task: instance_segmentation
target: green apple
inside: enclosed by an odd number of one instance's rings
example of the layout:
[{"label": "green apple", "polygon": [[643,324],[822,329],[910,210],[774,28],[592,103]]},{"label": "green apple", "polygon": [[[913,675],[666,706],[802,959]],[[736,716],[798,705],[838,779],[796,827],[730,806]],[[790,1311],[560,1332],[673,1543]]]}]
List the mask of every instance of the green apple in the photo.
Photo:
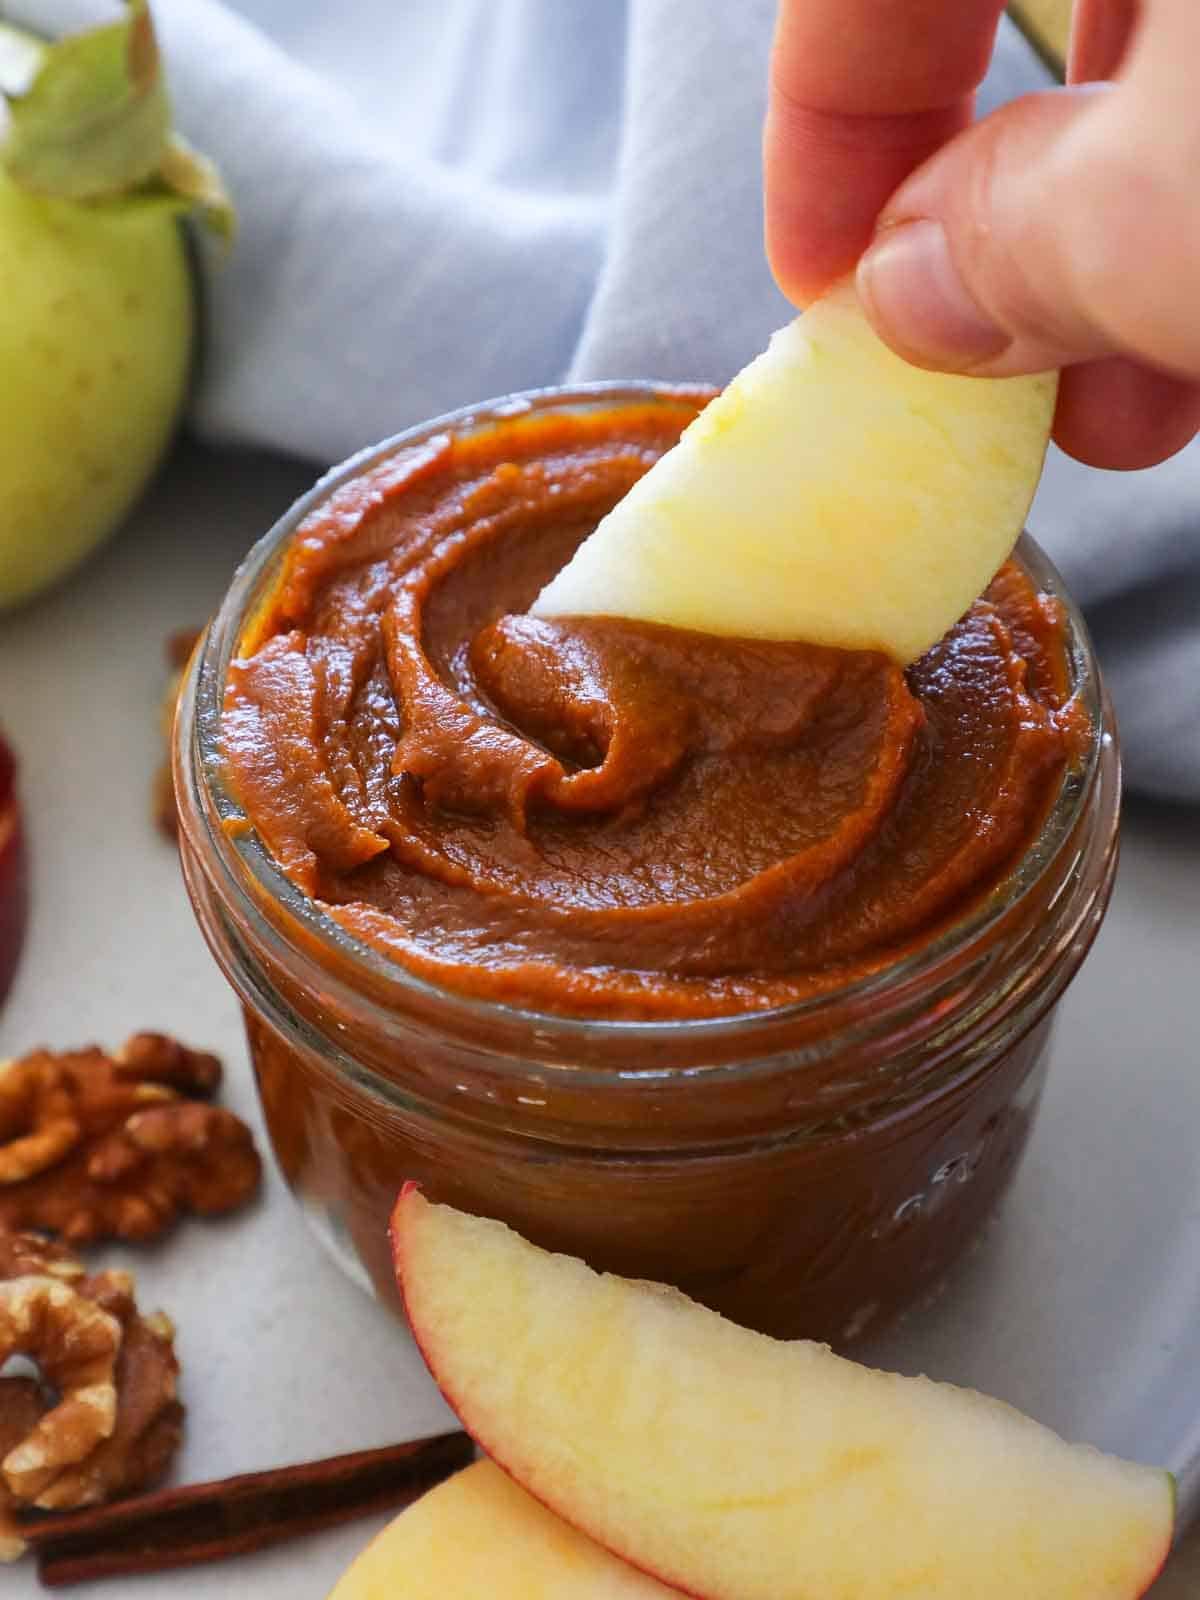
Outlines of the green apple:
[{"label": "green apple", "polygon": [[69,569],[120,522],[155,467],[178,418],[190,371],[195,325],[194,295],[180,212],[198,207],[218,229],[228,229],[230,213],[214,171],[170,133],[168,106],[149,12],[136,2],[121,21],[46,46],[0,23],[0,82],[9,114],[0,154],[0,479],[5,507],[0,526],[0,608],[21,602]]}]

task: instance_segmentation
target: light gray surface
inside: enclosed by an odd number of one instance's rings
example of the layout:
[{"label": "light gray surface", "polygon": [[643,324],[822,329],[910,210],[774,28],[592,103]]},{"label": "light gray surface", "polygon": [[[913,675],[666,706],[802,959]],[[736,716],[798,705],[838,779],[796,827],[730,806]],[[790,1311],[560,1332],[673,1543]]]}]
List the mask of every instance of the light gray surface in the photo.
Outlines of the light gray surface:
[{"label": "light gray surface", "polygon": [[[1195,1042],[1200,940],[1200,814],[1132,809],[1114,906],[1092,956],[1063,1006],[1045,1109],[1010,1205],[943,1296],[879,1351],[903,1366],[977,1384],[1080,1438],[1182,1469],[1190,1510],[1200,1497],[1200,1170],[1200,1049]],[[286,463],[185,450],[122,537],[59,591],[16,616],[0,618],[0,718],[23,759],[22,789],[33,833],[35,912],[24,963],[0,1025],[0,1055],[91,1040],[114,1045],[137,1027],[159,1026],[226,1055],[229,1104],[260,1128],[235,1005],[193,925],[173,854],[148,821],[163,636],[202,618],[218,601],[237,557],[314,474]],[[450,1420],[404,1334],[347,1284],[315,1249],[273,1169],[253,1211],[221,1224],[189,1224],[156,1250],[102,1257],[136,1265],[144,1307],[163,1306],[177,1319],[190,1430],[176,1476],[189,1481],[384,1443],[444,1426]],[[379,1518],[231,1565],[89,1587],[96,1600],[252,1595],[263,1600],[320,1600]],[[1200,1588],[1200,1541],[1194,1536],[1154,1599],[1179,1600]],[[15,1600],[42,1593],[28,1562],[0,1578]]]}]

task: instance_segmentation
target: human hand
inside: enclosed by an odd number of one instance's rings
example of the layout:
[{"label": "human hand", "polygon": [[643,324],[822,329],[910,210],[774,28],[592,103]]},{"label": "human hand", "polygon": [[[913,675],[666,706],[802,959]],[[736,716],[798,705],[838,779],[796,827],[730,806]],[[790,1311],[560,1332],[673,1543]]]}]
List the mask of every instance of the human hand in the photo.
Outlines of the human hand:
[{"label": "human hand", "polygon": [[1200,427],[1200,7],[1195,0],[1077,0],[1067,88],[1028,96],[972,125],[972,96],[986,69],[1004,0],[780,0],[764,151],[768,255],[786,295],[802,304],[858,263],[859,294],[882,337],[920,365],[997,376],[1063,366],[1054,437],[1067,452],[1093,465],[1123,468],[1148,466],[1178,450]]}]

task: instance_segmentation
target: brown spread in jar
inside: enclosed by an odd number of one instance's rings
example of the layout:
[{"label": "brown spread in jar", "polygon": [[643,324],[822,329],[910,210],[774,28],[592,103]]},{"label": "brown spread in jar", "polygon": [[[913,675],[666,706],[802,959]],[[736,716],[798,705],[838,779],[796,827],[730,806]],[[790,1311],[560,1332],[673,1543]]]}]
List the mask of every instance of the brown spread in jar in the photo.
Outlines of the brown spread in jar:
[{"label": "brown spread in jar", "polygon": [[539,1010],[635,1019],[728,1014],[788,1004],[895,961],[995,887],[1035,833],[1086,730],[1069,699],[1059,608],[1011,564],[943,641],[906,672],[881,654],[710,636],[614,618],[534,619],[525,612],[541,586],[693,415],[701,396],[681,393],[677,403],[514,417],[466,436],[443,435],[377,466],[340,488],[297,529],[279,581],[243,635],[225,695],[224,747],[245,812],[287,874],[349,931],[440,986]]},{"label": "brown spread in jar", "polygon": [[[185,873],[201,925],[242,1001],[265,1117],[280,1166],[320,1237],[357,1280],[394,1297],[386,1221],[403,1180],[605,1269],[668,1282],[752,1327],[849,1343],[936,1285],[996,1205],[1024,1148],[1045,1073],[1053,1009],[1101,921],[1116,859],[1117,751],[1088,643],[1032,546],[931,652],[905,672],[879,654],[709,636],[607,618],[531,619],[537,590],[704,403],[705,393],[637,386],[519,398],[415,432],[388,453],[348,464],[272,530],[231,590],[185,691],[176,750]],[[332,917],[360,942],[329,936]]]}]

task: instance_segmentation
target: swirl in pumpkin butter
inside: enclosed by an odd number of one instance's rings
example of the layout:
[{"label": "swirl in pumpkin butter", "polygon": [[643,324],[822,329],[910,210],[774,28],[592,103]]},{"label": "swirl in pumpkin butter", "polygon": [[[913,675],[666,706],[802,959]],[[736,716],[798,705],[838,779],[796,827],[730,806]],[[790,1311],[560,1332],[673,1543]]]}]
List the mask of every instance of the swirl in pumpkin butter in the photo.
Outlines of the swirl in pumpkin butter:
[{"label": "swirl in pumpkin butter", "polygon": [[602,516],[678,435],[705,397],[682,392],[676,402],[558,415],[515,415],[482,432],[443,436],[372,468],[334,492],[296,531],[279,580],[244,634],[228,679],[223,728],[224,753],[246,815],[287,875],[348,931],[439,986],[540,1011],[646,1019],[729,1014],[789,1004],[891,963],[931,938],[990,894],[1035,835],[1090,729],[1068,694],[1064,632],[1057,605],[1011,563],[946,637],[906,672],[881,653],[712,636],[611,617],[539,620],[524,614],[535,596]]}]

